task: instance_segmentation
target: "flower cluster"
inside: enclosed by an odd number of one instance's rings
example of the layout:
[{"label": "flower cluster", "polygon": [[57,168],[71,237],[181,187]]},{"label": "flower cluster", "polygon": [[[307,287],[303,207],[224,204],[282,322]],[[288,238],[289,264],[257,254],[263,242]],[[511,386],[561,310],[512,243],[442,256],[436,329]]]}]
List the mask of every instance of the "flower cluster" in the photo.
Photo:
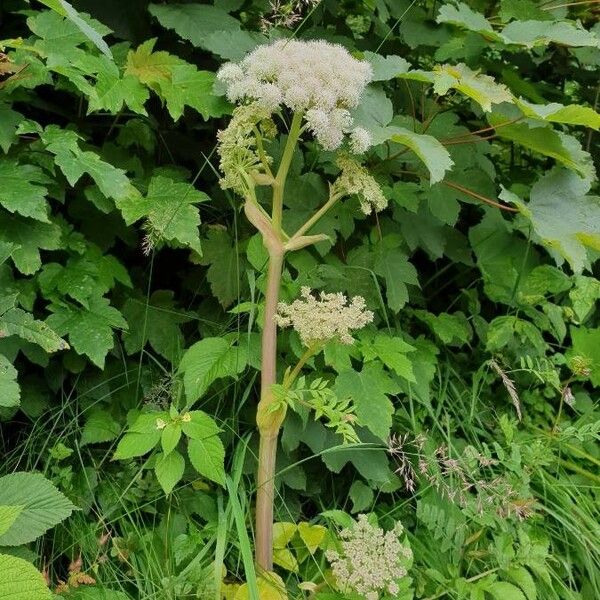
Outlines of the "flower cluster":
[{"label": "flower cluster", "polygon": [[[254,103],[238,107],[234,110],[232,118],[227,128],[218,132],[217,137],[219,142],[217,150],[220,158],[220,169],[224,175],[220,181],[222,189],[232,189],[243,196],[250,185],[246,179],[253,171],[260,172],[262,167],[260,157],[256,145],[255,129],[260,128],[266,138],[274,133],[274,125],[270,119],[270,113]],[[264,159],[270,162],[271,158],[265,155]]]},{"label": "flower cluster", "polygon": [[366,515],[359,515],[358,520],[352,528],[341,530],[341,553],[330,549],[325,554],[332,567],[333,573],[340,587],[352,590],[368,600],[377,600],[381,593],[398,594],[399,590],[398,580],[407,575],[407,568],[412,558],[412,553],[409,547],[402,544],[399,539],[403,531],[402,525],[398,522],[392,531],[385,532],[380,528],[369,523]]},{"label": "flower cluster", "polygon": [[303,287],[301,291],[301,299],[297,299],[291,304],[279,303],[278,307],[277,322],[282,327],[292,326],[299,334],[303,344],[307,346],[336,339],[345,344],[353,344],[353,339],[349,331],[362,328],[373,320],[373,313],[367,310],[364,298],[357,296],[350,301],[341,293],[321,293],[319,298],[314,297],[308,287]]},{"label": "flower cluster", "polygon": [[341,171],[340,175],[333,185],[332,193],[343,195],[356,195],[359,199],[362,211],[366,214],[370,214],[374,209],[377,213],[387,207],[387,200],[381,188],[377,182],[362,165],[352,158],[346,155],[342,155],[338,157],[337,164]]},{"label": "flower cluster", "polygon": [[271,44],[259,46],[239,63],[227,63],[218,71],[218,78],[227,86],[227,98],[234,103],[249,101],[257,104],[272,114],[282,106],[304,114],[307,127],[326,151],[339,148],[348,134],[351,151],[358,153],[364,152],[371,144],[370,134],[363,128],[353,126],[353,120],[349,110],[356,107],[366,86],[372,78],[372,69],[368,62],[354,59],[343,46],[320,40],[312,41],[280,40]]}]

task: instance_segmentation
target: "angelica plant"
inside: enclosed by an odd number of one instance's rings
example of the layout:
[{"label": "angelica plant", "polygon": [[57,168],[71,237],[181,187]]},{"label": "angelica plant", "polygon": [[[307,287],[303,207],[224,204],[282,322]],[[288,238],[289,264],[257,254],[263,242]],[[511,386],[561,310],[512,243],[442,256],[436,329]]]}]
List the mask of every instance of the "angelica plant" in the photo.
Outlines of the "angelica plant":
[{"label": "angelica plant", "polygon": [[[306,361],[321,350],[329,340],[352,343],[351,331],[363,327],[374,318],[362,298],[346,299],[342,294],[322,294],[318,300],[307,289],[302,291],[302,298],[289,305],[278,303],[285,254],[326,239],[324,235],[311,235],[312,228],[337,203],[346,197],[357,196],[364,214],[381,210],[386,206],[386,199],[377,182],[360,163],[358,156],[371,146],[371,135],[367,130],[355,124],[350,111],[359,105],[363,93],[372,76],[370,63],[353,58],[342,46],[322,41],[283,40],[256,48],[239,63],[227,63],[219,70],[218,77],[225,85],[228,99],[236,105],[229,126],[218,134],[222,188],[232,190],[242,198],[245,215],[261,234],[269,258],[267,272],[261,354],[261,388],[256,420],[260,436],[257,479],[256,518],[256,562],[260,568],[270,571],[273,563],[272,535],[275,463],[278,437],[288,404],[281,402],[281,389],[290,390]],[[324,150],[336,152],[340,174],[330,185],[328,200],[294,232],[285,231],[282,224],[283,204],[286,182],[294,154],[304,136],[313,138]],[[282,383],[277,383],[277,325],[295,327],[306,350],[296,365],[288,369]],[[287,136],[282,156],[277,166],[267,152],[268,142],[286,132]],[[312,407],[339,422],[339,412],[332,409],[335,404],[322,402]],[[259,186],[271,187],[270,206],[262,204],[256,191]]]}]

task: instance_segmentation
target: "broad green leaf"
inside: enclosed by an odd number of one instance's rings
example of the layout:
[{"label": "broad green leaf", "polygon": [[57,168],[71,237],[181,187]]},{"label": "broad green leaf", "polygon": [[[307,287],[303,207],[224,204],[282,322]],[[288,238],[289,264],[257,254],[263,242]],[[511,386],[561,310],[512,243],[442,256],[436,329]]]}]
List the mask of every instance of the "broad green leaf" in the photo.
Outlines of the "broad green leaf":
[{"label": "broad green leaf", "polygon": [[589,154],[583,150],[580,143],[573,137],[545,126],[530,126],[525,123],[507,123],[506,118],[492,113],[488,120],[492,126],[497,126],[496,133],[499,137],[509,140],[543,155],[551,157],[570,169],[577,172],[583,177],[591,179],[595,178],[593,165]]},{"label": "broad green leaf", "polygon": [[70,516],[75,507],[53,484],[42,475],[35,473],[17,472],[0,478],[0,505],[19,506],[23,507],[10,529],[0,536],[0,546],[17,546],[31,542],[51,528]]},{"label": "broad green leaf", "polygon": [[51,325],[35,319],[30,313],[26,312],[19,308],[12,308],[0,316],[0,337],[15,335],[27,341],[40,346],[47,352],[55,352],[68,349],[69,345],[64,341]]},{"label": "broad green leaf", "polygon": [[541,178],[532,188],[529,201],[526,205],[513,195],[511,197],[519,207],[520,211],[531,223],[535,232],[548,247],[567,260],[575,272],[580,272],[588,265],[587,248],[591,248],[596,251],[600,250],[600,197],[585,195],[590,186],[589,181],[583,180],[574,173],[563,169],[555,169]]},{"label": "broad green leaf", "polygon": [[226,60],[233,61],[238,61],[251,51],[258,45],[267,42],[266,38],[260,33],[243,30],[223,30],[210,33],[205,36],[202,42],[202,47]]},{"label": "broad green leaf", "polygon": [[116,114],[126,106],[136,113],[146,115],[145,103],[149,98],[148,89],[135,77],[129,74],[120,75],[119,68],[113,69],[103,69],[98,73],[93,91],[89,98],[88,109],[88,114],[98,111],[105,111]]},{"label": "broad green leaf", "polygon": [[8,408],[18,406],[20,402],[20,388],[17,382],[17,371],[8,359],[4,355],[0,354],[0,407]]},{"label": "broad green leaf", "polygon": [[0,535],[4,534],[9,530],[16,520],[24,508],[24,505],[0,505]]},{"label": "broad green leaf", "polygon": [[157,39],[150,39],[143,43],[134,51],[130,51],[128,54],[125,73],[135,77],[142,83],[147,85],[154,89],[162,83],[170,81],[172,70],[174,67],[182,62],[179,58],[164,51],[152,51]]},{"label": "broad green leaf", "polygon": [[157,445],[160,440],[161,434],[159,429],[155,427],[155,431],[143,433],[133,432],[126,433],[121,439],[118,444],[114,454],[112,460],[124,460],[145,455]]},{"label": "broad green leaf", "polygon": [[71,186],[74,186],[84,173],[89,174],[105,196],[117,200],[123,198],[132,193],[132,186],[124,171],[102,160],[94,151],[82,151],[79,145],[79,135],[73,131],[61,129],[55,125],[49,125],[40,136],[48,151],[55,155],[55,162],[61,169]]},{"label": "broad green leaf", "polygon": [[374,358],[381,360],[386,367],[405,379],[412,382],[416,382],[412,366],[412,362],[407,354],[416,351],[414,347],[407,343],[399,337],[393,337],[382,333],[376,335],[370,344],[364,348],[363,352],[367,360]]},{"label": "broad green leaf", "polygon": [[187,418],[182,420],[181,427],[186,436],[192,439],[201,440],[212,437],[219,434],[221,430],[213,418],[204,412],[197,410],[186,412],[186,415],[189,415],[189,421]]},{"label": "broad green leaf", "polygon": [[182,432],[181,423],[174,421],[169,421],[162,430],[161,437],[161,445],[165,456],[173,451],[179,442]]},{"label": "broad green leaf", "polygon": [[495,581],[495,582],[488,584],[485,588],[495,600],[526,600],[526,598],[519,588],[510,583],[501,581]]},{"label": "broad green leaf", "polygon": [[156,459],[155,470],[157,479],[165,494],[169,494],[180,480],[183,476],[185,465],[185,459],[178,451],[173,451],[167,454],[159,454]]},{"label": "broad green leaf", "polygon": [[419,134],[401,127],[387,127],[386,132],[387,138],[394,142],[405,145],[413,151],[423,162],[429,171],[430,175],[430,183],[433,184],[443,179],[445,174],[454,164],[447,150],[434,136]]},{"label": "broad green leaf", "polygon": [[30,562],[18,557],[4,554],[0,554],[0,573],[3,575],[0,578],[0,597],[12,600],[52,600],[53,595],[48,588],[42,575]]},{"label": "broad green leaf", "polygon": [[590,107],[574,104],[566,106],[558,103],[540,104],[534,104],[522,99],[516,102],[519,107],[527,117],[538,118],[549,122],[562,123],[572,125],[579,125],[597,130],[600,130],[600,114]]},{"label": "broad green leaf", "polygon": [[101,34],[88,24],[73,7],[70,3],[65,0],[39,0],[39,1],[70,21],[104,54],[108,57],[112,59],[112,54],[106,42],[102,39]]},{"label": "broad green leaf", "polygon": [[453,314],[443,313],[436,315],[424,310],[416,310],[414,313],[417,318],[427,324],[435,335],[445,344],[455,346],[461,346],[469,342],[472,336],[472,331],[468,321],[463,313],[457,313]]},{"label": "broad green leaf", "polygon": [[525,567],[519,566],[514,566],[507,570],[506,575],[511,581],[519,586],[524,594],[527,600],[537,600],[537,589],[535,581],[529,571]]},{"label": "broad green leaf", "polygon": [[[6,154],[16,140],[16,131],[19,124],[24,118],[22,114],[12,109],[10,105],[4,102],[0,102],[0,147]],[[0,167],[2,164],[0,161]]]},{"label": "broad green leaf", "polygon": [[45,223],[31,219],[5,213],[0,213],[0,243],[12,244],[11,258],[19,271],[27,276],[36,272],[41,266],[40,250],[55,250],[60,247],[61,235],[60,227],[53,223]]},{"label": "broad green leaf", "polygon": [[0,205],[10,212],[15,213],[47,223],[49,222],[48,213],[48,207],[45,197],[47,190],[42,184],[47,182],[47,178],[39,167],[19,164],[14,160],[0,160],[0,181],[2,185],[0,189]]},{"label": "broad green leaf", "polygon": [[267,571],[257,578],[258,597],[254,598],[250,591],[248,583],[242,584],[237,590],[232,600],[288,600],[288,595],[286,590],[286,586],[282,578],[274,572]]},{"label": "broad green leaf", "polygon": [[221,485],[225,485],[225,476],[224,463],[225,451],[222,443],[217,434],[203,438],[188,439],[188,454],[191,463],[198,473],[204,477]]},{"label": "broad green leaf", "polygon": [[89,444],[101,443],[113,440],[117,438],[121,430],[121,426],[113,418],[107,410],[94,410],[87,418],[82,432],[80,445],[83,446]]},{"label": "broad green leaf", "polygon": [[183,351],[184,339],[180,329],[180,324],[190,321],[193,317],[182,312],[174,303],[174,293],[170,290],[157,290],[150,296],[148,303],[144,297],[130,297],[123,306],[122,312],[129,325],[128,331],[122,336],[127,354],[133,354],[139,352],[148,342],[154,351],[174,364]]},{"label": "broad green leaf", "polygon": [[352,502],[352,508],[351,512],[354,513],[362,512],[372,507],[374,498],[373,490],[360,480],[355,480],[349,491],[349,496]]},{"label": "broad green leaf", "polygon": [[579,321],[583,322],[600,298],[600,280],[593,277],[579,276],[575,276],[575,286],[570,290],[569,295],[576,315]]},{"label": "broad green leaf", "polygon": [[491,41],[500,41],[502,38],[494,30],[490,22],[480,13],[475,11],[462,1],[455,6],[448,4],[441,5],[436,21],[439,23],[446,23],[458,26],[481,34],[487,39]]},{"label": "broad green leaf", "polygon": [[360,105],[352,112],[353,119],[355,124],[365,128],[372,133],[373,139],[375,144],[379,144],[385,141],[388,137],[385,128],[389,124],[393,117],[393,105],[382,88],[377,85],[368,85],[362,96]]},{"label": "broad green leaf", "polygon": [[293,553],[287,547],[297,531],[297,524],[290,522],[277,522],[273,524],[273,560],[275,564],[289,571],[298,572],[298,563]]},{"label": "broad green leaf", "polygon": [[364,59],[368,61],[371,65],[373,70],[373,81],[387,81],[393,79],[398,75],[407,71],[410,67],[409,63],[402,57],[395,55],[390,55],[385,57],[375,53],[368,51],[364,53]]},{"label": "broad green leaf", "polygon": [[189,41],[196,46],[203,47],[207,37],[214,32],[220,33],[224,31],[238,32],[240,28],[240,22],[225,11],[214,6],[195,3],[189,4],[149,4],[149,11],[159,22],[163,27],[174,30],[179,36]]},{"label": "broad green leaf", "polygon": [[514,316],[502,316],[494,318],[490,323],[487,332],[486,348],[492,352],[502,351],[504,349],[518,353],[526,354],[528,352],[533,356],[544,356],[547,346],[539,329],[532,323]]},{"label": "broad green leaf", "polygon": [[101,297],[90,297],[87,309],[67,304],[51,304],[50,309],[52,313],[47,320],[48,325],[61,335],[68,335],[70,343],[74,350],[80,354],[88,356],[94,364],[103,369],[106,355],[114,346],[113,329],[127,329],[127,324],[118,310],[110,305],[108,299]]},{"label": "broad green leaf", "polygon": [[383,370],[381,364],[375,362],[365,363],[362,371],[358,372],[353,370],[340,373],[337,377],[333,391],[339,399],[351,398],[354,403],[359,424],[369,428],[373,434],[383,440],[388,438],[392,423],[392,415],[394,411],[394,407],[387,395],[398,392],[396,385]]},{"label": "broad green leaf", "polygon": [[590,329],[583,327],[573,327],[571,330],[572,348],[567,352],[567,358],[571,361],[577,357],[583,359],[589,371],[590,380],[594,386],[600,386],[600,328]]},{"label": "broad green leaf", "polygon": [[384,278],[386,285],[386,297],[388,306],[396,313],[405,306],[409,299],[407,284],[419,286],[419,284],[415,267],[408,260],[408,256],[401,249],[382,249],[378,254],[373,268],[376,274]]},{"label": "broad green leaf", "polygon": [[188,183],[177,181],[159,175],[152,178],[149,183],[147,195],[132,194],[116,201],[117,205],[121,211],[127,224],[131,224],[143,218],[147,220],[148,235],[153,243],[163,240],[180,247],[188,247],[202,254],[198,228],[200,224],[200,218],[198,209],[195,204],[209,200],[208,196]]},{"label": "broad green leaf", "polygon": [[41,292],[50,299],[57,292],[64,296],[70,296],[86,307],[90,297],[103,295],[115,286],[117,281],[127,287],[132,287],[128,273],[124,266],[112,255],[103,255],[100,249],[91,244],[82,255],[69,258],[64,266],[56,263],[46,263],[38,277]]},{"label": "broad green leaf", "polygon": [[206,338],[196,343],[186,351],[181,361],[179,369],[183,376],[188,405],[192,404],[202,396],[213,382],[224,377],[232,377],[240,373],[245,369],[247,362],[246,348],[242,345],[234,347],[230,342],[222,338]]},{"label": "broad green leaf", "polygon": [[553,16],[550,11],[545,11],[540,9],[539,3],[534,0],[501,0],[499,14],[503,21],[508,21],[512,19],[521,20],[525,21],[529,19],[544,20],[553,20]]},{"label": "broad green leaf", "polygon": [[565,21],[552,22],[548,21],[525,20],[509,23],[501,32],[503,42],[507,44],[514,44],[532,48],[539,46],[547,46],[550,42],[566,46],[583,47],[600,47],[600,38],[592,33],[586,30],[580,25],[574,25]]}]

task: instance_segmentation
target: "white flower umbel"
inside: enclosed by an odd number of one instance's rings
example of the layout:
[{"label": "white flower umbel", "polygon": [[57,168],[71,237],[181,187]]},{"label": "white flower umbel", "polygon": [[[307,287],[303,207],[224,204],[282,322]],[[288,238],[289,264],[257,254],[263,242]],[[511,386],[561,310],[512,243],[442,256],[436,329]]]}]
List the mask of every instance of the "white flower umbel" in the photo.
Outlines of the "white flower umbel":
[{"label": "white flower umbel", "polygon": [[398,581],[407,575],[407,567],[413,555],[410,549],[402,544],[399,538],[403,530],[402,526],[399,522],[392,531],[385,532],[380,528],[370,524],[366,515],[359,515],[357,523],[351,528],[342,530],[340,534],[341,540],[341,553],[331,549],[326,552],[326,558],[330,563],[338,585],[342,591],[353,591],[368,600],[378,600],[381,594],[397,595],[399,591]]},{"label": "white flower umbel", "polygon": [[341,293],[321,293],[318,298],[312,295],[309,287],[303,287],[301,291],[301,299],[297,299],[292,304],[279,303],[278,307],[277,322],[279,326],[284,327],[292,326],[298,333],[303,344],[308,347],[331,340],[336,339],[345,344],[352,344],[354,340],[350,334],[351,330],[360,329],[373,320],[373,313],[366,309],[365,299],[357,295],[349,302],[345,295]]},{"label": "white flower umbel", "polygon": [[353,58],[343,46],[320,40],[312,41],[280,40],[271,44],[260,46],[246,56],[239,64],[227,63],[218,71],[218,78],[227,85],[227,98],[234,103],[255,102],[272,113],[282,107],[304,114],[307,127],[325,149],[334,150],[340,147],[346,136],[350,134],[350,149],[359,154],[367,149],[371,141],[367,132],[361,128],[355,128],[349,110],[358,106],[362,93],[373,76],[370,63]]},{"label": "white flower umbel", "polygon": [[378,183],[368,171],[354,159],[345,155],[340,155],[337,160],[337,165],[341,169],[341,173],[338,178],[334,183],[332,192],[341,195],[356,195],[359,199],[362,211],[366,214],[370,214],[374,209],[377,213],[387,207],[387,201]]}]

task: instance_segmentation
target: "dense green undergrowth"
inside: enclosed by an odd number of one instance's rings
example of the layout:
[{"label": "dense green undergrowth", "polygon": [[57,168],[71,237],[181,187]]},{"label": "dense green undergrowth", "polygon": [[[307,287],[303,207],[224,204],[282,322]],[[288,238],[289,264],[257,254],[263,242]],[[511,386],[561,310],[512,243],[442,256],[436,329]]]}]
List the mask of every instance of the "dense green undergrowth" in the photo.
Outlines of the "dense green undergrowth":
[{"label": "dense green undergrowth", "polygon": [[[355,598],[333,579],[326,551],[339,546],[340,532],[362,513],[388,531],[401,521],[413,556],[397,598],[495,600],[590,600],[600,597],[600,412],[597,395],[600,378],[599,280],[600,202],[597,195],[600,30],[595,2],[354,0],[286,3],[257,0],[216,0],[212,3],[5,0],[0,12],[0,536],[0,599],[152,600],[194,598]],[[304,288],[364,297],[375,318],[348,346],[331,343],[306,363],[283,427],[277,460],[274,555],[277,586],[267,585],[253,565],[253,518],[258,441],[255,429],[267,256],[260,236],[244,217],[239,198],[221,187],[216,132],[226,127],[233,109],[215,75],[222,63],[239,60],[260,43],[291,37],[335,41],[371,64],[374,76],[352,118],[375,138],[361,160],[383,189],[389,206],[377,214],[363,215],[355,197],[336,204],[311,232],[327,237],[286,257],[281,300],[292,302]],[[284,200],[283,228],[294,232],[327,200],[328,184],[339,171],[334,157],[305,132],[291,163]],[[280,365],[294,365],[303,352],[297,332],[282,328],[279,337]],[[276,165],[281,160],[285,136],[264,142]],[[352,405],[350,434],[335,419]],[[287,132],[289,114],[280,114],[279,129]],[[322,412],[308,414],[303,397]]]}]

